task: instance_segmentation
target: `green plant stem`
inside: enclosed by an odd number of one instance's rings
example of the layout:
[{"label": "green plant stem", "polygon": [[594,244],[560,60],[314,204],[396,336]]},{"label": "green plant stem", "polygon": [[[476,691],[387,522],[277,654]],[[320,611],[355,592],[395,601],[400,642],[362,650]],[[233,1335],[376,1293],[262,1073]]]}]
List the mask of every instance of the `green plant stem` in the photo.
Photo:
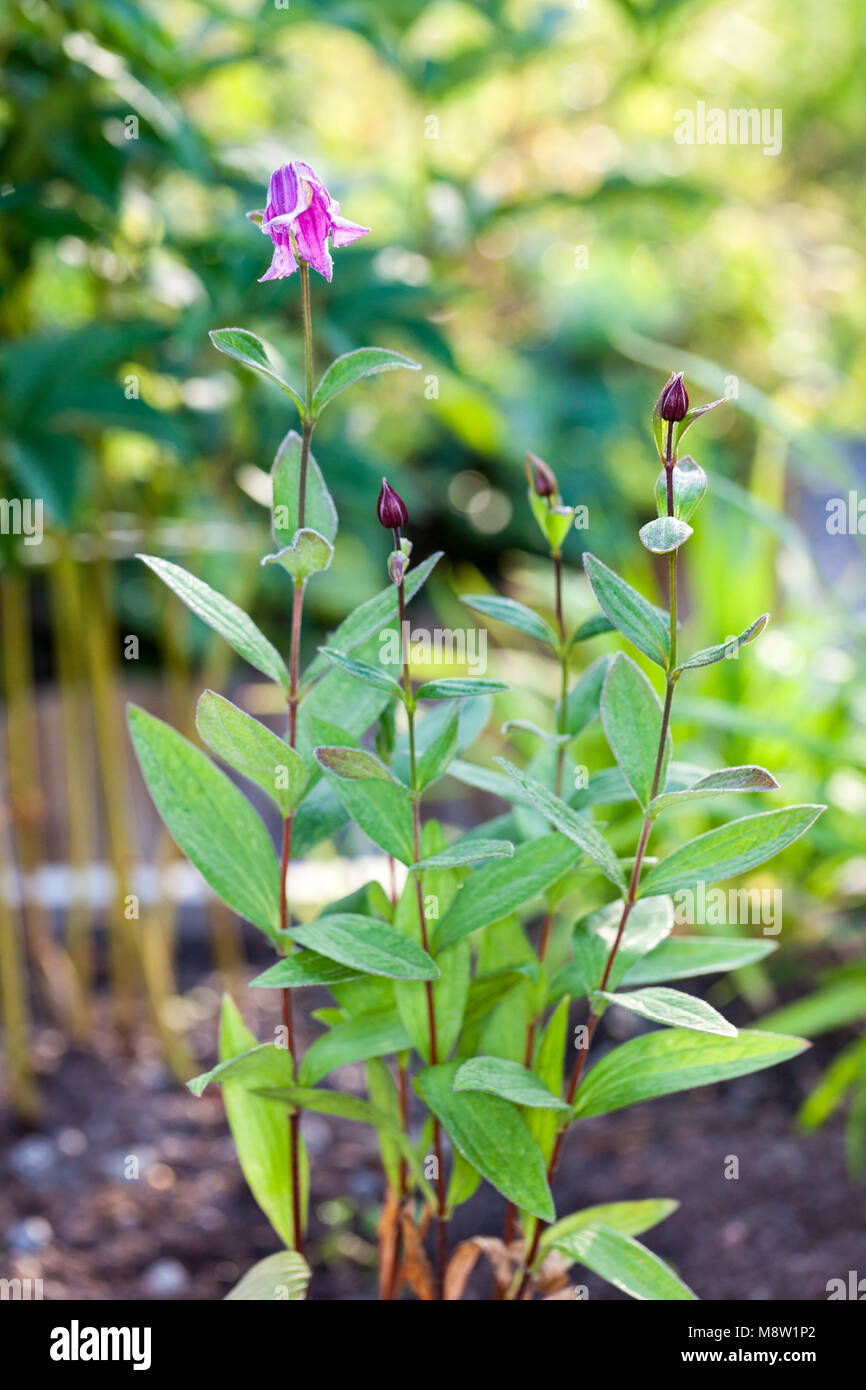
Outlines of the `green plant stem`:
[{"label": "green plant stem", "polygon": [[[402,642],[405,620],[405,592],[402,578],[398,587],[399,616],[403,663],[403,679],[406,698],[412,803],[413,856],[416,863],[421,857],[420,793],[418,789],[415,738],[415,714],[408,655]],[[443,1299],[447,1248],[447,1209],[443,1167],[441,1127],[438,1118],[433,1114],[433,1145],[436,1165],[437,1228],[436,1282],[438,1299]],[[425,987],[431,1065],[438,1066],[439,1054],[433,988],[432,981],[426,980]],[[424,905],[422,877],[421,871],[414,871],[422,947],[429,953],[429,940]]]},{"label": "green plant stem", "polygon": [[[564,735],[566,731],[568,676],[568,665],[562,591],[562,562],[561,551],[552,551],[555,585],[555,608],[560,647],[560,699],[556,726],[558,735]],[[543,920],[538,949],[538,959],[543,965],[548,950],[554,913],[548,909]],[[527,1028],[523,1064],[530,1069],[538,1024],[538,1014],[531,1019]],[[561,798],[565,756],[565,744],[561,741],[558,746],[556,767],[555,794]],[[506,1245],[513,1239],[516,1211],[513,1202],[507,1205],[503,1235],[503,1241]]]},{"label": "green plant stem", "polygon": [[[310,298],[309,266],[301,260],[300,274],[303,329],[305,353],[305,409],[302,421],[302,436],[298,494],[298,529],[303,529],[305,522],[307,472],[314,421],[313,410],[313,343]],[[297,717],[300,700],[299,689],[299,672],[304,586],[303,582],[294,585],[293,592],[290,650],[290,682],[288,722],[288,743],[294,750],[297,739]],[[305,1255],[300,1188],[300,1115],[296,1109],[290,1116],[290,1168],[291,1172],[294,1244],[299,1254]],[[289,924],[288,885],[294,813],[284,820],[280,876],[280,917],[281,931],[286,932]],[[282,990],[282,1013],[287,1045],[291,1057],[293,1080],[298,1072],[291,989]]]},{"label": "green plant stem", "polygon": [[[674,690],[676,682],[677,638],[677,553],[676,549],[670,553],[669,572],[670,654],[657,755],[649,801],[657,795],[660,786]],[[652,817],[645,811],[628,889],[616,936],[607,960],[599,989],[606,990],[614,963],[632,910],[635,904],[642,866],[652,825]],[[567,1092],[567,1104],[573,1106],[598,1022],[599,1017],[591,1006],[585,1044],[579,1051]],[[525,1261],[525,1269],[515,1296],[521,1300],[527,1288],[545,1225],[539,1221],[536,1226],[532,1242]],[[547,1170],[548,1182],[552,1184],[566,1135],[570,1126],[569,1120],[558,1133]],[[672,468],[668,466],[668,515],[673,515]]]}]

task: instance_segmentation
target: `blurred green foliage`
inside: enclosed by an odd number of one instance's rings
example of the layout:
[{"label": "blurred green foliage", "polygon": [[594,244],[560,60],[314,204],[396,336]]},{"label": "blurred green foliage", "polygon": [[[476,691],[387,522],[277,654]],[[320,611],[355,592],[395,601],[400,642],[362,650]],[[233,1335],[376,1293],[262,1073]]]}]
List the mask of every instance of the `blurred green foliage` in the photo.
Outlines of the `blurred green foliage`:
[{"label": "blurred green foliage", "polygon": [[[382,377],[324,419],[316,448],[342,512],[342,535],[332,570],[311,591],[311,614],[325,626],[382,583],[387,540],[372,521],[379,476],[385,471],[408,501],[418,553],[445,547],[460,581],[433,589],[442,614],[458,622],[456,597],[479,572],[525,599],[549,584],[523,494],[522,455],[529,446],[555,466],[565,499],[589,506],[590,529],[569,539],[569,601],[576,617],[591,607],[578,566],[582,542],[647,588],[664,578],[637,543],[635,528],[650,516],[656,467],[648,428],[650,406],[669,367],[685,367],[693,399],[730,393],[732,404],[708,418],[696,449],[712,485],[688,559],[684,641],[699,645],[738,631],[767,606],[774,624],[755,649],[692,678],[677,713],[683,758],[764,762],[778,774],[787,800],[828,800],[831,811],[783,864],[790,919],[804,919],[807,939],[851,936],[866,890],[866,760],[862,556],[856,539],[826,536],[825,500],[854,486],[866,367],[862,155],[862,10],[855,0],[810,9],[767,0],[747,5],[666,0],[494,0],[473,4],[403,0],[270,0],[19,0],[0,16],[0,239],[4,490],[43,497],[55,525],[81,531],[180,521],[209,579],[234,571],[238,535],[254,557],[265,549],[265,512],[252,497],[290,419],[284,397],[217,357],[206,330],[239,323],[268,340],[301,379],[297,281],[260,285],[270,246],[243,213],[262,205],[269,171],[289,157],[309,160],[370,237],[336,255],[333,286],[315,280],[313,306],[320,362],[350,347],[377,342],[420,358],[423,372]],[[781,111],[784,143],[775,157],[756,145],[683,145],[673,139],[679,115],[697,105]],[[147,578],[127,566],[123,590],[131,612],[148,613]],[[278,575],[263,581],[272,627],[285,621]],[[522,662],[543,701],[550,673]],[[219,542],[206,527],[229,520],[236,528]]]}]

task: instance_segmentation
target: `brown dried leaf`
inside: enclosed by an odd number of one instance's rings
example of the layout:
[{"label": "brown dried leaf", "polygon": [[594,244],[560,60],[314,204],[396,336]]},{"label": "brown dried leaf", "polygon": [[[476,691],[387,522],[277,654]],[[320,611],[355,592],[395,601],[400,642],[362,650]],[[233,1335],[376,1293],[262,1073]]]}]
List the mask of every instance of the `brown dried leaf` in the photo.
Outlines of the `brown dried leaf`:
[{"label": "brown dried leaf", "polygon": [[426,1208],[417,1226],[413,1223],[411,1212],[405,1207],[401,1213],[401,1226],[403,1238],[404,1260],[400,1275],[408,1282],[418,1298],[424,1301],[433,1301],[435,1297],[435,1287],[432,1271],[423,1244],[423,1235],[429,1223],[429,1208]]},{"label": "brown dried leaf", "polygon": [[401,1285],[397,1282],[400,1236],[400,1204],[396,1192],[388,1186],[382,1212],[377,1228],[379,1255],[379,1297],[383,1300],[393,1300],[397,1295]]}]

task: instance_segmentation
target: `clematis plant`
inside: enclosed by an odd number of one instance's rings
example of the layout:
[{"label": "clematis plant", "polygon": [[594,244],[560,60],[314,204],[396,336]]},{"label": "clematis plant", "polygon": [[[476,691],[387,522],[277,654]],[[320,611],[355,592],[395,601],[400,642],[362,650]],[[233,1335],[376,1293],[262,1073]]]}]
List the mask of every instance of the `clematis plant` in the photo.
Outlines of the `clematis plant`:
[{"label": "clematis plant", "polygon": [[329,238],[335,248],[345,247],[367,234],[370,229],[342,217],[339,202],[332,199],[326,187],[309,165],[299,161],[293,161],[275,170],[270,179],[266,209],[248,215],[273,242],[272,264],[260,279],[265,281],[287,277],[295,272],[299,263],[310,265],[330,283],[333,273],[333,263],[328,247]]},{"label": "clematis plant", "polygon": [[[575,511],[563,502],[555,470],[532,454],[527,461],[528,501],[550,553],[555,621],[496,594],[465,596],[470,608],[538,643],[558,669],[558,696],[548,729],[516,721],[539,748],[525,768],[501,757],[498,770],[464,756],[488,722],[502,682],[450,676],[414,681],[406,638],[405,610],[441,557],[414,558],[408,506],[386,479],[370,512],[393,538],[384,589],[349,613],[303,672],[299,656],[305,588],[330,563],[337,532],[337,508],[310,446],[320,411],[338,392],[371,372],[418,365],[384,348],[360,348],[331,364],[314,386],[308,266],[322,267],[324,240],[348,235],[319,180],[301,164],[283,167],[272,179],[262,227],[273,235],[278,279],[299,268],[306,376],[303,392],[282,377],[261,342],[244,329],[213,332],[215,346],[285,391],[299,413],[301,432],[288,432],[273,464],[273,551],[262,559],[286,571],[291,595],[287,661],[244,611],[175,563],[142,557],[179,597],[282,693],[287,719],[281,736],[214,691],[200,696],[196,724],[207,753],[140,708],[130,708],[131,735],[151,796],[172,834],[215,893],[268,938],[276,959],[251,985],[278,993],[281,1020],[271,1041],[257,1040],[230,997],[223,1002],[217,1065],[188,1083],[194,1095],[218,1082],[246,1180],[284,1248],[249,1270],[228,1298],[303,1299],[311,1277],[305,1235],[312,1174],[301,1131],[307,1111],[371,1126],[381,1154],[385,1191],[378,1231],[380,1297],[458,1300],[481,1254],[491,1262],[496,1298],[565,1297],[572,1265],[586,1266],[638,1299],[681,1300],[697,1296],[638,1237],[677,1206],[668,1195],[558,1213],[552,1187],[582,1119],[697,1085],[746,1074],[792,1057],[806,1045],[798,1038],[735,1027],[701,998],[671,987],[670,982],[743,967],[776,947],[766,939],[673,935],[673,893],[747,872],[793,843],[824,809],[810,805],[776,808],[721,823],[690,841],[677,834],[678,811],[693,802],[779,790],[772,774],[757,766],[704,770],[673,759],[671,727],[678,682],[759,637],[766,614],[735,638],[680,657],[677,612],[678,561],[708,482],[699,464],[676,455],[682,431],[709,407],[692,408],[680,373],[667,382],[652,417],[661,468],[655,487],[658,515],[639,531],[644,547],[668,558],[668,610],[664,614],[596,557],[583,558],[598,610],[574,625],[564,607],[563,567]],[[341,832],[353,822],[405,876],[389,893],[375,880],[302,923],[291,911],[291,862]],[[458,833],[428,816],[427,790],[445,776],[502,798],[505,814]],[[477,1236],[449,1249],[449,1220],[484,1181],[504,1198],[504,1236]],[[611,1005],[628,1010],[650,1028],[586,1066]],[[599,714],[613,761],[576,780],[573,753],[585,729]],[[303,1055],[296,1026],[296,990],[328,992],[312,1017],[321,1030]],[[276,835],[214,758],[267,794]],[[337,1090],[327,1079],[349,1063],[363,1063],[367,1095]],[[626,638],[641,660],[610,651],[584,667],[585,643]],[[616,810],[639,822],[636,843],[625,843]],[[646,670],[661,675],[661,698]]]}]

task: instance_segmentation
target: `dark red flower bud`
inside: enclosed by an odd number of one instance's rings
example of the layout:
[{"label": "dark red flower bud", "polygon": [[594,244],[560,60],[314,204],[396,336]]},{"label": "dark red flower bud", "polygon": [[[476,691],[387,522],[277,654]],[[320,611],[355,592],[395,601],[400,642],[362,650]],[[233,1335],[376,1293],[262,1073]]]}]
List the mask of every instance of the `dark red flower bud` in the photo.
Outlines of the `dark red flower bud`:
[{"label": "dark red flower bud", "polygon": [[683,380],[683,372],[673,374],[661,393],[657,405],[657,410],[660,418],[668,422],[679,422],[684,418],[689,408],[689,399]]},{"label": "dark red flower bud", "polygon": [[388,483],[383,477],[382,486],[377,503],[377,513],[378,519],[382,526],[389,530],[394,530],[408,523],[408,513],[405,503],[396,491]]},{"label": "dark red flower bud", "polygon": [[529,451],[526,457],[526,471],[530,485],[539,497],[546,498],[558,494],[558,484],[555,474],[548,464]]}]

